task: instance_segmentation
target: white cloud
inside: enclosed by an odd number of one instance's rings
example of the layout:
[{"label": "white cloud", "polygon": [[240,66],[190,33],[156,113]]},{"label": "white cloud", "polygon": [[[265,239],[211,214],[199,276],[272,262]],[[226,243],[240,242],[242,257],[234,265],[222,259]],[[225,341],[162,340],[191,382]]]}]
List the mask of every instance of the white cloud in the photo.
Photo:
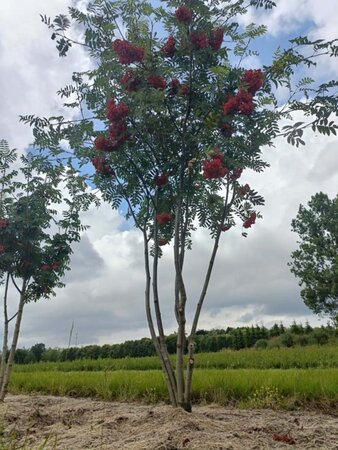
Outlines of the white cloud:
[{"label": "white cloud", "polygon": [[[1,103],[2,113],[0,125],[0,137],[9,141],[11,147],[23,148],[33,141],[31,131],[28,126],[18,123],[19,115],[32,114],[40,116],[50,116],[62,113],[62,104],[55,92],[71,80],[72,68],[78,70],[88,67],[89,59],[80,48],[73,48],[68,58],[60,59],[55,48],[55,42],[50,39],[51,32],[40,20],[39,13],[52,17],[60,13],[67,14],[68,0],[51,0],[47,2],[40,0],[21,1],[15,0],[10,2],[4,1],[0,3],[0,67],[0,83],[2,87],[2,99]],[[71,113],[66,111],[65,117],[70,117]]]},{"label": "white cloud", "polygon": [[[239,18],[239,22],[245,25],[252,23],[267,25],[268,31],[268,36],[283,40],[306,35],[312,40],[322,39],[327,40],[334,40],[337,36],[337,28],[336,19],[338,12],[338,2],[330,0],[323,0],[319,2],[316,0],[297,0],[297,3],[293,0],[277,0],[277,6],[271,10],[257,9],[251,8],[248,13]],[[312,76],[316,79],[320,76],[325,76],[325,78],[336,75],[338,71],[338,65],[337,58],[321,58],[316,68],[311,68]]]}]

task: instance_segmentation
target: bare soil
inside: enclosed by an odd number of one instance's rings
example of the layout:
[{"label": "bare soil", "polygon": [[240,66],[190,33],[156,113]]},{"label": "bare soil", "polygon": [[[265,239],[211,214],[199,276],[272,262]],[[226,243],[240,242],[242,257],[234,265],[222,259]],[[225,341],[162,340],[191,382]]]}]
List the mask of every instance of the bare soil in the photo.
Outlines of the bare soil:
[{"label": "bare soil", "polygon": [[131,403],[104,402],[95,400],[35,395],[9,395],[0,407],[0,423],[3,429],[0,444],[0,449],[52,450],[78,450],[91,449],[114,450],[172,450],[185,449],[212,450],[285,449],[293,446],[297,449],[313,449],[338,450],[338,416],[312,411],[287,412],[270,410],[244,410],[225,408],[216,405],[196,406],[191,414],[167,405],[159,405],[153,406]]}]

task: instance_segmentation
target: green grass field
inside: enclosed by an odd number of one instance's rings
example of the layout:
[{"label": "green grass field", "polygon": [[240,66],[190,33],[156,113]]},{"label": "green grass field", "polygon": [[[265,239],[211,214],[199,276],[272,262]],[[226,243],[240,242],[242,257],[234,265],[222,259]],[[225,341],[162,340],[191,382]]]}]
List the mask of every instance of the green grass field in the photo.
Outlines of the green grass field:
[{"label": "green grass field", "polygon": [[[261,407],[267,406],[274,407],[291,407],[297,405],[315,404],[330,405],[338,404],[338,369],[271,369],[267,370],[253,369],[231,369],[227,370],[213,369],[197,369],[194,376],[193,397],[195,402],[201,402]],[[155,403],[159,401],[167,401],[167,394],[162,374],[160,370],[138,371],[123,371],[69,372],[54,371],[50,372],[30,372],[14,373],[10,385],[10,392],[15,393],[28,393],[37,392],[54,395],[66,395],[80,397],[92,397],[107,400],[132,401],[144,401],[150,403]]]},{"label": "green grass field", "polygon": [[[315,347],[266,350],[252,350],[230,351],[196,355],[197,368],[194,373],[193,398],[195,402],[217,403],[223,405],[234,405],[242,407],[259,407],[291,408],[308,406],[333,407],[338,405],[338,347],[329,346]],[[139,358],[88,360],[58,363],[42,363],[16,366],[11,379],[10,388],[11,393],[26,393],[37,392],[54,395],[66,395],[80,397],[92,397],[107,400],[156,402],[168,400],[166,388],[156,357]]]},{"label": "green grass field", "polygon": [[[241,368],[273,369],[314,368],[338,368],[338,346],[311,346],[304,347],[273,349],[265,350],[245,349],[238,351],[228,350],[215,353],[204,353],[196,354],[196,368],[234,369]],[[160,364],[157,357],[152,357],[130,358],[116,359],[80,360],[66,362],[46,363],[42,362],[33,364],[19,365],[15,367],[15,372],[69,371],[88,371],[141,370],[156,370],[160,369]]]}]

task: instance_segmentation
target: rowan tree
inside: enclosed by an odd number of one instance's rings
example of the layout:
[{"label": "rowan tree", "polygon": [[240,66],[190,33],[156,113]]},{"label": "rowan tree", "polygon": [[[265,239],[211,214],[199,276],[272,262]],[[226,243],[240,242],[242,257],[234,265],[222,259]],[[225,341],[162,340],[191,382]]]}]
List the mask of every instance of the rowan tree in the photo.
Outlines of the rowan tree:
[{"label": "rowan tree", "polygon": [[[79,217],[80,210],[88,208],[93,196],[86,192],[87,187],[70,167],[53,166],[45,157],[31,154],[24,155],[19,159],[16,150],[10,150],[6,141],[0,140],[0,283],[3,288],[3,308],[4,312],[3,335],[0,375],[0,401],[4,400],[7,390],[19,336],[24,307],[29,302],[36,302],[43,298],[47,299],[55,295],[55,289],[63,287],[62,277],[68,269],[72,243],[80,240],[80,234],[85,228],[81,223]],[[13,322],[12,341],[9,349],[8,342],[10,326]],[[15,305],[15,292],[20,299]]]},{"label": "rowan tree", "polygon": [[307,306],[316,314],[328,315],[338,325],[338,195],[331,200],[326,194],[321,192],[312,196],[306,208],[301,204],[297,215],[292,222],[292,231],[299,234],[299,248],[291,253],[292,260],[289,264],[292,273],[299,279],[299,283],[302,287],[301,296]]},{"label": "rowan tree", "polygon": [[[316,85],[307,74],[293,83],[298,74],[312,68],[320,55],[338,56],[335,41],[311,41],[303,36],[291,41],[289,49],[276,51],[269,66],[244,69],[243,64],[247,57],[255,53],[250,47],[251,41],[267,32],[264,26],[249,25],[245,29],[238,24],[238,17],[251,8],[272,8],[276,5],[270,0],[187,1],[163,0],[159,8],[143,0],[114,1],[96,0],[89,4],[86,12],[70,7],[69,16],[59,15],[53,20],[45,16],[40,16],[50,30],[60,56],[65,57],[74,45],[79,45],[90,55],[93,65],[88,71],[73,73],[73,83],[59,90],[59,94],[78,115],[71,122],[62,116],[43,119],[33,116],[23,116],[22,120],[34,127],[35,144],[57,158],[64,154],[63,140],[67,140],[70,148],[69,157],[80,164],[82,174],[91,175],[88,165],[91,161],[94,167],[93,182],[113,208],[117,209],[126,204],[125,217],[132,220],[143,236],[145,273],[145,308],[151,336],[162,365],[172,405],[191,411],[192,376],[194,367],[194,341],[201,310],[207,291],[221,235],[230,235],[233,227],[240,226],[245,237],[261,215],[258,208],[265,202],[252,186],[240,182],[242,173],[249,170],[261,172],[268,166],[261,154],[262,146],[273,146],[276,137],[285,136],[292,145],[303,145],[303,129],[310,127],[324,134],[336,133],[337,126],[330,116],[337,113],[336,81]],[[211,255],[199,299],[188,299],[195,303],[196,311],[187,337],[186,312],[188,293],[184,275],[185,255],[192,247],[194,232],[198,226],[211,231]],[[160,306],[161,295],[158,276],[162,247],[171,244],[175,271],[173,291],[173,310],[177,321],[176,364],[174,368],[168,356]],[[289,98],[280,105],[275,95],[278,87],[289,87]],[[293,112],[303,112],[304,121],[293,123]],[[185,370],[183,357],[188,340],[188,363]],[[72,22],[80,36],[77,40],[71,33]]]}]

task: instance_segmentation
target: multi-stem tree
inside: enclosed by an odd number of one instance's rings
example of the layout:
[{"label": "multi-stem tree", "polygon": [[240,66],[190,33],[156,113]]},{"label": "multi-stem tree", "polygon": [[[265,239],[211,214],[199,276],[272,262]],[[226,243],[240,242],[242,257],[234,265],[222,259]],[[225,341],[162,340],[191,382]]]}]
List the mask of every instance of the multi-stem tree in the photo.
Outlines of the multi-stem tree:
[{"label": "multi-stem tree", "polygon": [[[271,0],[215,0],[208,2],[201,0],[163,0],[160,8],[142,0],[115,1],[96,0],[88,5],[87,13],[69,7],[70,18],[60,14],[53,21],[45,16],[40,16],[51,31],[60,55],[65,56],[73,45],[79,44],[92,58],[93,67],[86,72],[73,74],[73,83],[58,91],[62,98],[68,98],[67,105],[78,110],[80,115],[70,122],[61,116],[48,119],[26,116],[21,119],[34,127],[35,146],[48,149],[55,158],[64,155],[61,140],[69,141],[70,157],[80,162],[84,174],[91,160],[96,170],[93,179],[103,196],[116,210],[122,203],[126,218],[131,219],[143,235],[145,274],[145,309],[151,335],[164,372],[171,403],[191,411],[192,378],[194,366],[194,340],[202,307],[207,291],[221,236],[238,223],[244,235],[260,216],[257,207],[263,204],[263,198],[248,184],[241,184],[241,173],[247,170],[261,172],[268,164],[261,159],[262,146],[272,146],[276,136],[285,136],[291,144],[303,144],[302,135],[305,128],[310,127],[324,134],[335,133],[337,127],[329,117],[337,112],[337,98],[333,91],[338,85],[335,81],[317,85],[306,74],[320,55],[337,56],[335,41],[309,41],[305,36],[292,40],[290,49],[274,53],[271,65],[244,70],[242,65],[248,55],[252,55],[251,42],[266,31],[265,27],[252,25],[242,28],[238,23],[238,17],[250,8],[271,8],[275,6]],[[185,252],[191,248],[195,229],[200,226],[209,230],[212,239],[210,259],[199,298],[190,299],[196,306],[195,315],[187,337],[186,314],[188,295],[184,274]],[[177,348],[176,367],[169,361],[160,307],[161,292],[158,283],[158,273],[162,247],[166,245],[172,245],[175,280],[173,288],[173,309],[177,322]],[[290,97],[279,106],[275,93],[279,86],[289,87]],[[296,110],[304,114],[304,121],[292,123],[292,115]],[[78,40],[69,32],[72,20],[75,24]],[[185,370],[183,358],[187,348],[188,362]],[[289,121],[280,129],[280,120]]]},{"label": "multi-stem tree", "polygon": [[[10,150],[6,141],[0,140],[0,281],[3,288],[3,339],[0,374],[0,401],[4,400],[6,394],[18,341],[24,307],[27,303],[55,295],[55,288],[63,287],[62,278],[68,268],[72,242],[79,241],[81,231],[86,228],[80,224],[79,212],[89,206],[92,198],[91,194],[86,193],[87,187],[71,168],[63,170],[61,166],[55,167],[42,156],[24,155],[19,159],[15,150]],[[8,345],[10,326],[13,322],[11,346]],[[14,300],[16,292],[19,298],[17,305]]]}]

